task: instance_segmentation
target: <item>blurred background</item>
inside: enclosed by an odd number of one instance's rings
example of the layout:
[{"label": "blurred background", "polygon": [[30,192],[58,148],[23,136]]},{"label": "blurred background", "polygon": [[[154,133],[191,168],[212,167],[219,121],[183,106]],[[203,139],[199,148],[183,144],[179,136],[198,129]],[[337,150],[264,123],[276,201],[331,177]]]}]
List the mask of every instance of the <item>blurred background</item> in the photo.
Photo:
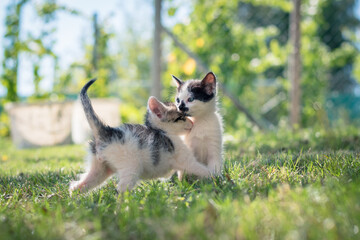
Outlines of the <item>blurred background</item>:
[{"label": "blurred background", "polygon": [[[95,76],[99,79],[89,92],[92,98],[110,98],[119,100],[121,122],[142,122],[149,95],[161,96],[163,100],[173,101],[175,89],[171,79],[171,74],[183,79],[201,78],[210,70],[216,74],[219,84],[219,103],[225,126],[225,140],[241,148],[254,149],[261,147],[287,144],[287,139],[298,139],[297,146],[313,141],[321,141],[321,137],[332,132],[341,131],[346,135],[353,134],[351,141],[357,141],[357,128],[360,123],[360,57],[358,53],[360,45],[360,6],[358,1],[352,0],[201,0],[185,1],[175,0],[93,1],[77,0],[1,0],[0,5],[0,45],[0,98],[0,137],[8,137],[29,121],[37,122],[40,129],[47,125],[40,118],[53,120],[48,127],[50,133],[63,114],[52,106],[48,112],[55,112],[55,117],[40,116],[25,117],[15,126],[16,119],[25,112],[22,107],[47,106],[75,101],[82,85]],[[21,110],[16,113],[12,110],[20,106]],[[32,123],[27,129],[36,129]],[[30,110],[30,115],[37,111]],[[70,120],[64,124],[72,124]]]}]

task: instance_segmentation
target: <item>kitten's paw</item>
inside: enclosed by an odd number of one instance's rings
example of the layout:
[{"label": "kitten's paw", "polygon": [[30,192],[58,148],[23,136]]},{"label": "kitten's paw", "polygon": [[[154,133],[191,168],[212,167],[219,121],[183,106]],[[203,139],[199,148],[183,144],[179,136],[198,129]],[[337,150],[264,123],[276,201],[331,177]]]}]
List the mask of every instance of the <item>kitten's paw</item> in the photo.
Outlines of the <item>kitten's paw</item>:
[{"label": "kitten's paw", "polygon": [[69,188],[69,192],[71,196],[73,192],[76,191],[81,191],[82,186],[83,188],[84,183],[82,183],[79,181],[74,181],[70,182]]}]

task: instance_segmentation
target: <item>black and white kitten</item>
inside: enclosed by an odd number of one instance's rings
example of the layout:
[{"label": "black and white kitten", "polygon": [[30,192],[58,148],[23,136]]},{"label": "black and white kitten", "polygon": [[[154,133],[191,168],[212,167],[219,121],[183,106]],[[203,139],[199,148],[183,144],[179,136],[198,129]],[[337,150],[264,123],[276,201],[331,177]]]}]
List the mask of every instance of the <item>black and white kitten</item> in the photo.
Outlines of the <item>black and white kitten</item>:
[{"label": "black and white kitten", "polygon": [[[210,71],[202,80],[193,80],[183,81],[174,76],[172,76],[177,86],[176,103],[179,110],[191,117],[194,125],[190,133],[184,137],[186,145],[190,147],[198,161],[206,165],[213,175],[219,175],[222,167],[222,135],[223,131],[222,122],[222,117],[218,112],[216,94],[217,87],[215,75]],[[182,179],[182,172],[178,172],[179,178]]]},{"label": "black and white kitten", "polygon": [[80,95],[81,102],[88,121],[94,136],[93,140],[90,144],[90,151],[91,165],[89,170],[84,174],[80,181],[73,182],[70,186],[70,192],[77,190],[85,192],[98,186],[106,180],[111,174],[116,174],[119,179],[118,187],[118,191],[121,192],[132,189],[139,179],[148,179],[157,178],[169,175],[170,171],[177,170],[183,171],[203,177],[210,175],[208,169],[197,161],[189,148],[184,144],[179,135],[188,133],[191,129],[193,125],[192,121],[183,114],[177,110],[175,104],[171,103],[165,104],[159,101],[154,97],[150,97],[148,101],[148,110],[145,119],[145,125],[135,124],[124,124],[118,128],[113,128],[106,125],[100,120],[94,111],[87,93],[87,89],[96,81],[91,79],[82,89]]}]

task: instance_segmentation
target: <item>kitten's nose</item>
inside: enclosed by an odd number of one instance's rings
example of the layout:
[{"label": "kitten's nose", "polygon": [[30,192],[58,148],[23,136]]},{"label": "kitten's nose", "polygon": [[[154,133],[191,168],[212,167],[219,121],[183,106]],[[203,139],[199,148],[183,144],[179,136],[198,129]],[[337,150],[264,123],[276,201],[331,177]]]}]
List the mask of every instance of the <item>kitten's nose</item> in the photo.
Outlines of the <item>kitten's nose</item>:
[{"label": "kitten's nose", "polygon": [[181,101],[181,104],[179,106],[179,110],[183,112],[185,112],[189,111],[189,108],[185,106],[185,105],[184,101]]}]

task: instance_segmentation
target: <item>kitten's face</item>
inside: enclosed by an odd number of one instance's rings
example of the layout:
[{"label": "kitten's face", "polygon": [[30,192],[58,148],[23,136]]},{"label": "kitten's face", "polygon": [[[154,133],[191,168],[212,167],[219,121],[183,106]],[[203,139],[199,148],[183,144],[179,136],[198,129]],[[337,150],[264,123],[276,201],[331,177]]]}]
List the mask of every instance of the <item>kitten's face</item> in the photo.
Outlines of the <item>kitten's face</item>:
[{"label": "kitten's face", "polygon": [[154,97],[150,97],[148,103],[148,107],[150,116],[149,119],[152,125],[169,133],[180,135],[186,134],[192,129],[193,123],[183,112],[179,111],[174,103],[163,103],[159,101]]},{"label": "kitten's face", "polygon": [[211,111],[215,110],[216,83],[216,79],[215,75],[210,71],[204,78],[203,80],[190,80],[185,82],[173,76],[173,78],[177,86],[177,92],[175,100],[177,108],[184,113],[190,116],[196,117]]}]

